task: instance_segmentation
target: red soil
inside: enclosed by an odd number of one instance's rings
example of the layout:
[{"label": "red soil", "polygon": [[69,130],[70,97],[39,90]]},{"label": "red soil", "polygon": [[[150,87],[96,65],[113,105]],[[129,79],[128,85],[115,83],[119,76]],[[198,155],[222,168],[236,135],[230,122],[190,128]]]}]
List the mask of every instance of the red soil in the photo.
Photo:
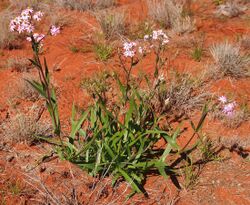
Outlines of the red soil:
[{"label": "red soil", "polygon": [[[24,144],[7,145],[3,146],[0,143],[0,204],[17,204],[47,204],[43,200],[42,195],[53,191],[56,197],[62,197],[72,191],[71,187],[75,187],[79,202],[83,204],[123,204],[178,204],[182,205],[199,204],[250,204],[250,168],[249,157],[244,159],[234,152],[224,150],[222,154],[230,159],[223,162],[211,162],[206,165],[200,174],[196,185],[191,189],[178,190],[169,179],[164,179],[159,176],[148,176],[145,187],[149,194],[149,199],[139,194],[125,202],[128,192],[126,183],[121,183],[114,191],[110,186],[110,179],[102,179],[93,190],[95,180],[74,165],[56,158],[34,167],[37,161],[51,150],[51,146],[43,144],[36,145],[31,147]],[[59,89],[59,111],[64,125],[68,123],[73,102],[81,107],[85,107],[89,103],[89,98],[85,92],[80,89],[80,83],[83,77],[94,75],[98,71],[105,69],[116,69],[117,56],[104,63],[97,61],[93,52],[80,53],[73,53],[69,48],[70,42],[75,41],[93,32],[93,27],[98,27],[94,18],[86,12],[64,11],[71,16],[72,22],[67,26],[63,27],[61,34],[55,37],[48,37],[45,41],[45,51],[43,56],[47,59],[55,84]],[[228,39],[235,42],[237,36],[249,35],[250,31],[249,21],[250,11],[239,17],[221,19],[214,17],[215,5],[208,0],[192,3],[191,10],[196,20],[197,30],[184,36],[173,36],[166,54],[170,57],[168,67],[196,74],[207,68],[203,65],[213,62],[207,48],[214,43]],[[204,124],[204,133],[215,140],[221,137],[226,140],[237,140],[245,143],[245,148],[249,153],[250,147],[250,122],[244,122],[238,129],[225,128],[221,122],[209,118]],[[213,82],[210,89],[218,95],[229,94],[233,93],[237,101],[246,103],[250,106],[250,87],[249,78],[236,80],[226,78]],[[0,123],[5,119],[10,108],[8,100],[11,96],[7,89],[22,74],[8,69],[1,69],[0,74]],[[138,21],[146,18],[146,10],[145,1],[139,0],[120,0],[117,9],[121,10],[125,9],[129,16],[132,25]],[[193,48],[187,45],[178,43],[193,36],[197,38],[204,32],[204,47],[206,51],[200,63],[195,61],[189,56]],[[23,48],[19,50],[3,50],[4,56],[0,56],[1,61],[5,62],[8,58],[15,56],[32,57],[28,42],[23,42]],[[139,66],[147,73],[151,73],[153,69],[152,57]],[[187,130],[180,138],[180,145],[184,145],[192,134],[191,128],[187,124]],[[17,106],[21,109],[30,104],[22,100]],[[57,64],[61,67],[58,71],[51,69]],[[84,47],[87,43],[81,40],[78,42]],[[179,53],[175,59],[170,59],[178,51]],[[200,118],[194,117],[194,122]],[[183,182],[181,176],[179,181]],[[43,187],[47,186],[48,190]]]}]

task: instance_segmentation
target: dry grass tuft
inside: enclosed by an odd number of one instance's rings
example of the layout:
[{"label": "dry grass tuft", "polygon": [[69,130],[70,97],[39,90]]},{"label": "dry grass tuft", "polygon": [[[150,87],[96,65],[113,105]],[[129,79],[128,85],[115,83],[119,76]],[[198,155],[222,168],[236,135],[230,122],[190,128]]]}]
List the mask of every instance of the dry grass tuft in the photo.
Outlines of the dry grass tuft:
[{"label": "dry grass tuft", "polygon": [[22,99],[27,100],[34,102],[39,100],[42,97],[39,94],[26,80],[30,80],[30,81],[34,80],[34,79],[33,75],[29,74],[24,74],[22,78],[19,78],[16,83],[17,94],[16,95],[17,97]]},{"label": "dry grass tuft", "polygon": [[38,136],[46,136],[51,130],[51,125],[47,122],[40,122],[39,119],[39,114],[40,114],[37,107],[33,107],[26,113],[20,112],[9,118],[4,122],[2,123],[0,128],[3,133],[4,138],[6,141],[17,142],[21,142],[23,141],[30,142],[34,141],[37,137]]},{"label": "dry grass tuft", "polygon": [[49,2],[45,0],[10,0],[11,6],[19,10],[22,10],[28,8],[26,7],[30,7],[36,10],[49,10],[49,5],[47,3]]},{"label": "dry grass tuft", "polygon": [[215,66],[213,71],[214,77],[220,76],[215,74],[220,74],[223,76],[229,76],[238,78],[241,77],[245,77],[249,76],[249,70],[248,66],[250,62],[250,57],[248,56],[242,55],[240,52],[240,46],[236,45],[227,42],[216,44],[215,44],[210,48],[210,52],[215,62]]},{"label": "dry grass tuft", "polygon": [[103,33],[105,37],[105,39],[113,39],[118,36],[123,35],[125,32],[125,26],[126,28],[125,21],[125,16],[124,12],[117,12],[103,11],[96,14],[97,21],[98,21],[101,27]]},{"label": "dry grass tuft", "polygon": [[218,6],[216,12],[215,12],[217,16],[222,16],[222,15],[232,18],[232,17],[236,17],[243,13],[243,12],[248,8],[235,1],[231,0],[231,1],[226,2],[226,4],[222,4]]},{"label": "dry grass tuft", "polygon": [[84,11],[89,10],[93,8],[93,1],[91,0],[55,0],[54,2],[61,7],[70,9],[71,10],[75,10]]},{"label": "dry grass tuft", "polygon": [[245,50],[249,52],[250,52],[250,36],[243,36],[240,40],[241,47]]},{"label": "dry grass tuft", "polygon": [[97,9],[103,9],[108,8],[114,5],[115,4],[115,0],[94,0],[96,1],[90,0],[54,0],[55,3],[61,7],[66,8],[73,10],[85,11],[90,10]]},{"label": "dry grass tuft", "polygon": [[233,116],[228,117],[224,117],[222,121],[225,126],[231,128],[235,128],[233,129],[237,128],[243,123],[249,120],[250,119],[250,115],[249,111],[245,109],[241,109],[241,110],[236,111]]},{"label": "dry grass tuft", "polygon": [[21,72],[25,72],[29,71],[32,67],[32,66],[28,59],[19,57],[12,57],[14,58],[9,58],[7,61],[6,67],[9,68],[10,68],[14,71]]},{"label": "dry grass tuft", "polygon": [[195,30],[195,22],[189,17],[191,16],[184,16],[186,17],[181,17],[177,18],[173,21],[172,28],[172,29],[175,33],[180,34],[189,33]]},{"label": "dry grass tuft", "polygon": [[184,8],[182,4],[176,3],[175,3],[171,0],[168,1],[164,0],[148,0],[147,2],[149,10],[149,16],[155,21],[166,28],[171,28],[175,33],[180,34],[192,32],[195,28],[195,22],[184,12]]},{"label": "dry grass tuft", "polygon": [[172,72],[170,77],[166,79],[161,83],[153,90],[149,90],[148,97],[154,93],[154,97],[152,100],[152,105],[158,112],[162,113],[166,113],[173,114],[173,113],[180,114],[190,114],[193,110],[202,108],[207,100],[211,97],[211,93],[207,91],[201,78],[202,77],[198,77],[194,78],[191,74],[186,73],[182,73]]},{"label": "dry grass tuft", "polygon": [[106,101],[108,101],[107,94],[107,93],[111,88],[111,84],[112,84],[110,80],[111,75],[110,74],[108,71],[103,71],[101,72],[97,72],[95,76],[93,77],[83,78],[81,82],[80,86],[87,91],[87,93],[95,99],[99,97],[99,96]]},{"label": "dry grass tuft", "polygon": [[115,0],[96,0],[95,4],[95,8],[98,9],[103,9],[111,7],[115,5]]},{"label": "dry grass tuft", "polygon": [[154,20],[161,24],[162,26],[167,27],[172,27],[173,23],[176,19],[178,19],[182,12],[182,8],[181,5],[175,4],[174,4],[172,0],[168,1],[164,0],[148,0],[147,3],[148,3],[149,13],[150,17]]},{"label": "dry grass tuft", "polygon": [[60,12],[57,10],[53,11],[54,12],[50,11],[48,16],[50,23],[50,25],[54,25],[62,27],[69,25],[73,22],[72,21],[69,15],[62,14],[62,12]]}]

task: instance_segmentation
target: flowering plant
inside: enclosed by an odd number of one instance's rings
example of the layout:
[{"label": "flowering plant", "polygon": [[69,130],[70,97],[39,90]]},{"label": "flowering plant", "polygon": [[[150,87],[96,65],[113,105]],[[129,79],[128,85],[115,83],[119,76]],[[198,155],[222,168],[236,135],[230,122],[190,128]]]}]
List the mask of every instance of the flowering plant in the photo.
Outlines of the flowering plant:
[{"label": "flowering plant", "polygon": [[[148,52],[149,54],[152,50],[153,51],[156,57],[155,58],[155,65],[154,76],[155,80],[153,82],[153,87],[151,86],[153,88],[157,87],[159,84],[159,82],[164,82],[164,77],[163,73],[159,73],[159,71],[165,63],[167,58],[163,58],[162,55],[164,51],[165,47],[169,41],[169,39],[167,35],[162,31],[164,30],[155,30],[149,35],[145,35],[143,39],[143,41],[133,42],[135,41],[125,41],[123,44],[123,52],[119,54],[120,63],[123,70],[125,72],[126,82],[123,89],[125,90],[124,94],[123,95],[125,99],[128,99],[128,93],[130,89],[130,88],[129,84],[132,70],[135,65],[139,62],[141,58],[139,57],[145,57]],[[130,61],[129,65],[127,67],[126,60]],[[119,84],[121,87],[121,83],[119,80]]]},{"label": "flowering plant", "polygon": [[220,96],[218,99],[220,103],[220,109],[224,115],[228,116],[226,117],[231,117],[233,116],[235,112],[235,108],[237,105],[235,101],[231,102],[229,102],[227,98],[224,96]]},{"label": "flowering plant", "polygon": [[[42,46],[42,42],[46,36],[45,34],[34,33],[35,27],[35,22],[40,22],[45,13],[40,11],[34,12],[33,8],[28,8],[20,12],[22,13],[10,22],[10,31],[14,32],[18,32],[19,34],[24,33],[27,37],[27,41],[31,42],[34,57],[33,59],[29,59],[33,65],[37,68],[39,74],[39,78],[40,82],[33,80],[34,81],[27,80],[33,87],[35,89],[44,97],[46,101],[46,105],[52,119],[53,124],[54,128],[54,133],[60,137],[60,131],[61,131],[58,111],[58,107],[56,97],[55,90],[51,84],[50,79],[49,72],[47,64],[45,57],[42,65],[39,55],[39,50]],[[49,33],[54,36],[60,33],[60,27],[51,26]]]},{"label": "flowering plant", "polygon": [[[34,33],[35,27],[34,23],[41,20],[43,13],[34,11],[28,8],[10,23],[10,31],[21,33],[25,33],[32,46],[34,57],[30,60],[38,70],[40,82],[26,80],[46,99],[46,105],[51,117],[54,128],[54,133],[59,136],[60,142],[46,140],[57,145],[56,152],[60,158],[68,160],[78,165],[94,176],[100,176],[101,174],[113,176],[112,184],[117,183],[121,179],[126,180],[131,186],[133,193],[142,193],[147,194],[143,186],[145,176],[147,171],[158,171],[162,176],[167,177],[167,171],[172,171],[166,162],[166,158],[170,155],[179,155],[180,151],[176,140],[180,133],[180,129],[167,129],[161,128],[160,124],[161,116],[158,116],[152,107],[137,90],[132,87],[130,80],[132,70],[139,60],[136,55],[138,50],[139,54],[144,54],[144,47],[140,47],[136,42],[125,42],[123,45],[123,55],[120,55],[121,65],[126,75],[126,85],[122,84],[118,76],[116,78],[123,97],[121,98],[122,106],[116,105],[109,109],[103,100],[99,97],[95,104],[89,107],[78,118],[74,104],[72,109],[71,126],[71,131],[64,141],[60,138],[61,129],[55,90],[51,84],[50,79],[48,66],[45,58],[42,64],[39,55],[39,50],[42,42],[47,35]],[[161,30],[152,32],[153,34],[145,38],[150,46],[156,52],[156,65],[154,75],[160,82],[164,82],[164,77],[158,73],[165,60],[161,58],[161,53],[168,42],[168,38]],[[193,137],[199,132],[207,113],[205,108],[197,127],[192,123],[194,131]],[[56,35],[61,31],[58,27],[51,26],[49,34]],[[165,149],[154,147],[159,140],[165,141],[166,145]],[[130,60],[130,64],[127,68],[126,60]],[[153,44],[157,41],[157,45]],[[186,151],[182,149],[182,153]]]}]

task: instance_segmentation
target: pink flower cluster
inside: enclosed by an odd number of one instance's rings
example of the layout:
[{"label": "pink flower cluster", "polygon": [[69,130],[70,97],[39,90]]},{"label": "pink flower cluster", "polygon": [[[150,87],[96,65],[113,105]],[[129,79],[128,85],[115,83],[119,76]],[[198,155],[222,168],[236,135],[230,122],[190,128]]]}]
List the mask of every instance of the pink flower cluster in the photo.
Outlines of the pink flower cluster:
[{"label": "pink flower cluster", "polygon": [[[17,31],[18,33],[22,33],[26,32],[28,36],[26,39],[31,42],[32,40],[32,35],[36,43],[40,43],[45,37],[45,35],[43,34],[33,33],[35,28],[34,23],[34,21],[41,21],[41,20],[44,15],[44,13],[40,11],[34,12],[35,11],[31,8],[27,8],[21,12],[20,16],[17,16],[15,19],[11,20],[9,27],[11,32]],[[55,36],[60,33],[60,27],[57,27],[53,25],[50,29],[50,34],[53,36]]]},{"label": "pink flower cluster", "polygon": [[144,41],[153,40],[157,40],[161,41],[161,44],[164,45],[168,43],[169,41],[169,37],[161,30],[154,30],[152,34],[150,35],[145,35],[144,37]]},{"label": "pink flower cluster", "polygon": [[[40,21],[43,14],[41,11],[39,11],[35,13],[34,12],[33,9],[29,8],[27,8],[21,12],[21,15],[16,17],[15,19],[11,20],[10,25],[10,31],[16,31],[19,33],[27,32],[28,33],[32,33],[34,30],[34,26],[32,22],[32,19],[38,21]],[[34,13],[34,15],[32,14]]]},{"label": "pink flower cluster", "polygon": [[226,115],[228,116],[232,116],[234,113],[236,105],[237,106],[236,102],[230,102],[230,104],[225,96],[220,96],[218,100],[223,104],[222,112]]},{"label": "pink flower cluster", "polygon": [[124,42],[123,45],[123,51],[124,49],[123,55],[126,57],[130,57],[130,58],[134,57],[136,52],[135,48],[137,44],[134,42]]},{"label": "pink flower cluster", "polygon": [[160,45],[164,45],[168,43],[169,41],[169,39],[167,35],[161,30],[154,30],[151,35],[145,35],[144,38],[144,42],[140,42],[139,46],[136,42],[124,42],[123,45],[123,50],[124,50],[123,54],[125,57],[129,57],[131,58],[135,56],[136,52],[137,49],[139,51],[137,52],[143,55],[150,51],[155,45],[153,41],[161,42],[160,43]]}]

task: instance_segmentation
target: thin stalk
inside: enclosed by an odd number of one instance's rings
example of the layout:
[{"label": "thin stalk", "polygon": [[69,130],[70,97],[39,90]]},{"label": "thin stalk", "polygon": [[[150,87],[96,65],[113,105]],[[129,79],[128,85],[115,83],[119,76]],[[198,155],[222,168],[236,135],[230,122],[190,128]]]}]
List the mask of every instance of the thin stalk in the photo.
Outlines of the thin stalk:
[{"label": "thin stalk", "polygon": [[40,82],[44,84],[45,91],[47,95],[46,97],[46,101],[47,101],[49,107],[51,108],[52,112],[52,119],[54,123],[55,128],[54,132],[59,138],[62,145],[62,140],[60,136],[60,122],[61,121],[57,122],[55,112],[53,105],[50,89],[50,87],[49,83],[48,83],[42,67],[42,65],[39,56],[39,48],[38,50],[39,43],[36,42],[33,36],[32,37],[32,47],[34,54],[34,59],[37,65],[36,65],[38,69],[39,76]]},{"label": "thin stalk", "polygon": [[130,77],[133,66],[133,58],[132,56],[131,61],[130,67],[127,73],[126,80],[126,90],[125,95],[126,99],[125,100],[125,105],[128,100],[128,96],[129,86]]}]

